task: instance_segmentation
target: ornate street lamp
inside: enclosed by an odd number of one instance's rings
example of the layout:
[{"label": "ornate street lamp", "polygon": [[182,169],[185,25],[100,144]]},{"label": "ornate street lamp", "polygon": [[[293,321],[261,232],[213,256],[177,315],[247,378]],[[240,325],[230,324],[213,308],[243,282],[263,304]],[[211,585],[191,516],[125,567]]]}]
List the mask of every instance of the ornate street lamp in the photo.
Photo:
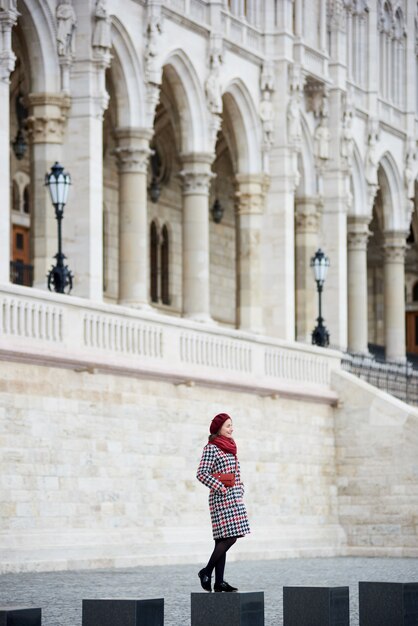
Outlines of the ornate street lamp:
[{"label": "ornate street lamp", "polygon": [[56,293],[71,293],[73,276],[67,265],[64,265],[65,256],[62,251],[62,242],[61,223],[63,218],[64,208],[67,201],[71,179],[69,174],[64,172],[64,168],[57,162],[51,167],[51,172],[45,176],[45,184],[49,189],[52,203],[55,209],[55,214],[58,226],[58,251],[54,258],[56,259],[56,265],[52,267],[48,275],[48,289],[52,292],[52,286]]},{"label": "ornate street lamp", "polygon": [[218,199],[215,199],[215,200],[211,209],[211,212],[213,220],[216,224],[220,223],[223,217],[224,211],[224,209]]},{"label": "ornate street lamp", "polygon": [[317,325],[312,333],[312,343],[319,346],[325,347],[329,345],[329,332],[323,324],[324,320],[322,316],[322,304],[321,300],[323,287],[327,274],[328,268],[330,264],[329,258],[324,253],[321,249],[318,249],[314,256],[311,259],[310,265],[313,269],[315,281],[316,281],[319,301],[319,314],[317,318]]}]

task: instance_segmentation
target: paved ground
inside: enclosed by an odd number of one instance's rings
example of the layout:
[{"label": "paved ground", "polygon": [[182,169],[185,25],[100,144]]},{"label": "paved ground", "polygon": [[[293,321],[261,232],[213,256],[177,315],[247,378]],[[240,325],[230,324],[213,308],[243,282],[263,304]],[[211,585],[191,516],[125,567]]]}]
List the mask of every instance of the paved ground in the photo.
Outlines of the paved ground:
[{"label": "paved ground", "polygon": [[[81,599],[86,598],[142,598],[165,597],[165,626],[190,626],[190,592],[201,591],[197,576],[198,566],[190,565],[161,567],[142,567],[122,570],[76,571],[52,573],[12,574],[0,576],[0,604],[17,604],[41,606],[43,610],[43,626],[81,626]],[[335,586],[350,585],[351,626],[358,626],[357,587],[358,580],[402,582],[418,582],[418,559],[319,558],[315,559],[287,559],[271,561],[252,561],[227,564],[226,579],[244,591],[265,591],[265,626],[282,626],[282,586],[287,585]]]}]

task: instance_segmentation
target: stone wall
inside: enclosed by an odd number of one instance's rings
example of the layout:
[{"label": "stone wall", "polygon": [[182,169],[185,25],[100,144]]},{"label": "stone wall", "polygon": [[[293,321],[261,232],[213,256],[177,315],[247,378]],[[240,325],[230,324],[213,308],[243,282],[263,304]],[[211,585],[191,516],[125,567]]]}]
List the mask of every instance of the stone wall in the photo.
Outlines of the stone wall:
[{"label": "stone wall", "polygon": [[333,386],[340,396],[340,406],[335,412],[336,453],[338,472],[337,484],[338,488],[339,520],[346,533],[348,554],[376,556],[384,555],[399,556],[418,556],[418,489],[417,485],[418,469],[417,453],[418,435],[418,410],[411,407],[343,371],[332,373]]},{"label": "stone wall", "polygon": [[196,561],[200,563],[206,560],[212,541],[207,503],[208,491],[194,477],[212,415],[225,409],[233,416],[253,534],[240,541],[233,558],[270,558],[285,556],[338,554],[345,537],[338,527],[333,409],[324,403],[265,397],[248,393],[175,384],[114,375],[2,361],[0,365],[0,499],[0,571],[41,570]]}]

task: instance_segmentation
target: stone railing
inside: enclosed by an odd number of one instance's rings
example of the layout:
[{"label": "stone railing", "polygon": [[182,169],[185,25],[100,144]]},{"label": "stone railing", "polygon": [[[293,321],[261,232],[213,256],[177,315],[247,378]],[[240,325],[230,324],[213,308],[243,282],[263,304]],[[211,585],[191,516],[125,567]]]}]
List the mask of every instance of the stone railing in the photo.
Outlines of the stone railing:
[{"label": "stone railing", "polygon": [[80,370],[103,371],[163,379],[179,384],[199,384],[243,390],[265,395],[285,395],[293,397],[315,398],[321,401],[335,403],[337,397],[330,384],[332,369],[340,368],[341,354],[335,351],[321,349],[302,344],[286,342],[237,330],[226,329],[215,324],[202,324],[161,314],[153,310],[141,311],[115,305],[108,305],[13,285],[0,287],[0,358],[34,362]]}]

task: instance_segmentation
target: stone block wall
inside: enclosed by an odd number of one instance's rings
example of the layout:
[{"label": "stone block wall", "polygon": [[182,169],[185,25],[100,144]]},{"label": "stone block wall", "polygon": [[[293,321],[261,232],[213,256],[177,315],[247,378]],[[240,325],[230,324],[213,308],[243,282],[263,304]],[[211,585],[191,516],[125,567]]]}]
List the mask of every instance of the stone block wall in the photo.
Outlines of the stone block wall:
[{"label": "stone block wall", "polygon": [[239,542],[234,558],[271,558],[285,556],[338,554],[344,538],[338,526],[333,419],[333,409],[325,404],[261,397],[257,395],[81,371],[2,361],[0,365],[0,571],[39,570],[181,562],[205,560],[213,542],[207,504],[208,490],[194,478],[211,417],[222,409],[233,415],[252,534]]},{"label": "stone block wall", "polygon": [[335,426],[339,520],[346,533],[348,554],[376,556],[381,555],[404,556],[418,556],[418,456],[418,410],[407,405],[345,372],[332,373],[333,386],[340,396],[340,405],[335,414]]}]

